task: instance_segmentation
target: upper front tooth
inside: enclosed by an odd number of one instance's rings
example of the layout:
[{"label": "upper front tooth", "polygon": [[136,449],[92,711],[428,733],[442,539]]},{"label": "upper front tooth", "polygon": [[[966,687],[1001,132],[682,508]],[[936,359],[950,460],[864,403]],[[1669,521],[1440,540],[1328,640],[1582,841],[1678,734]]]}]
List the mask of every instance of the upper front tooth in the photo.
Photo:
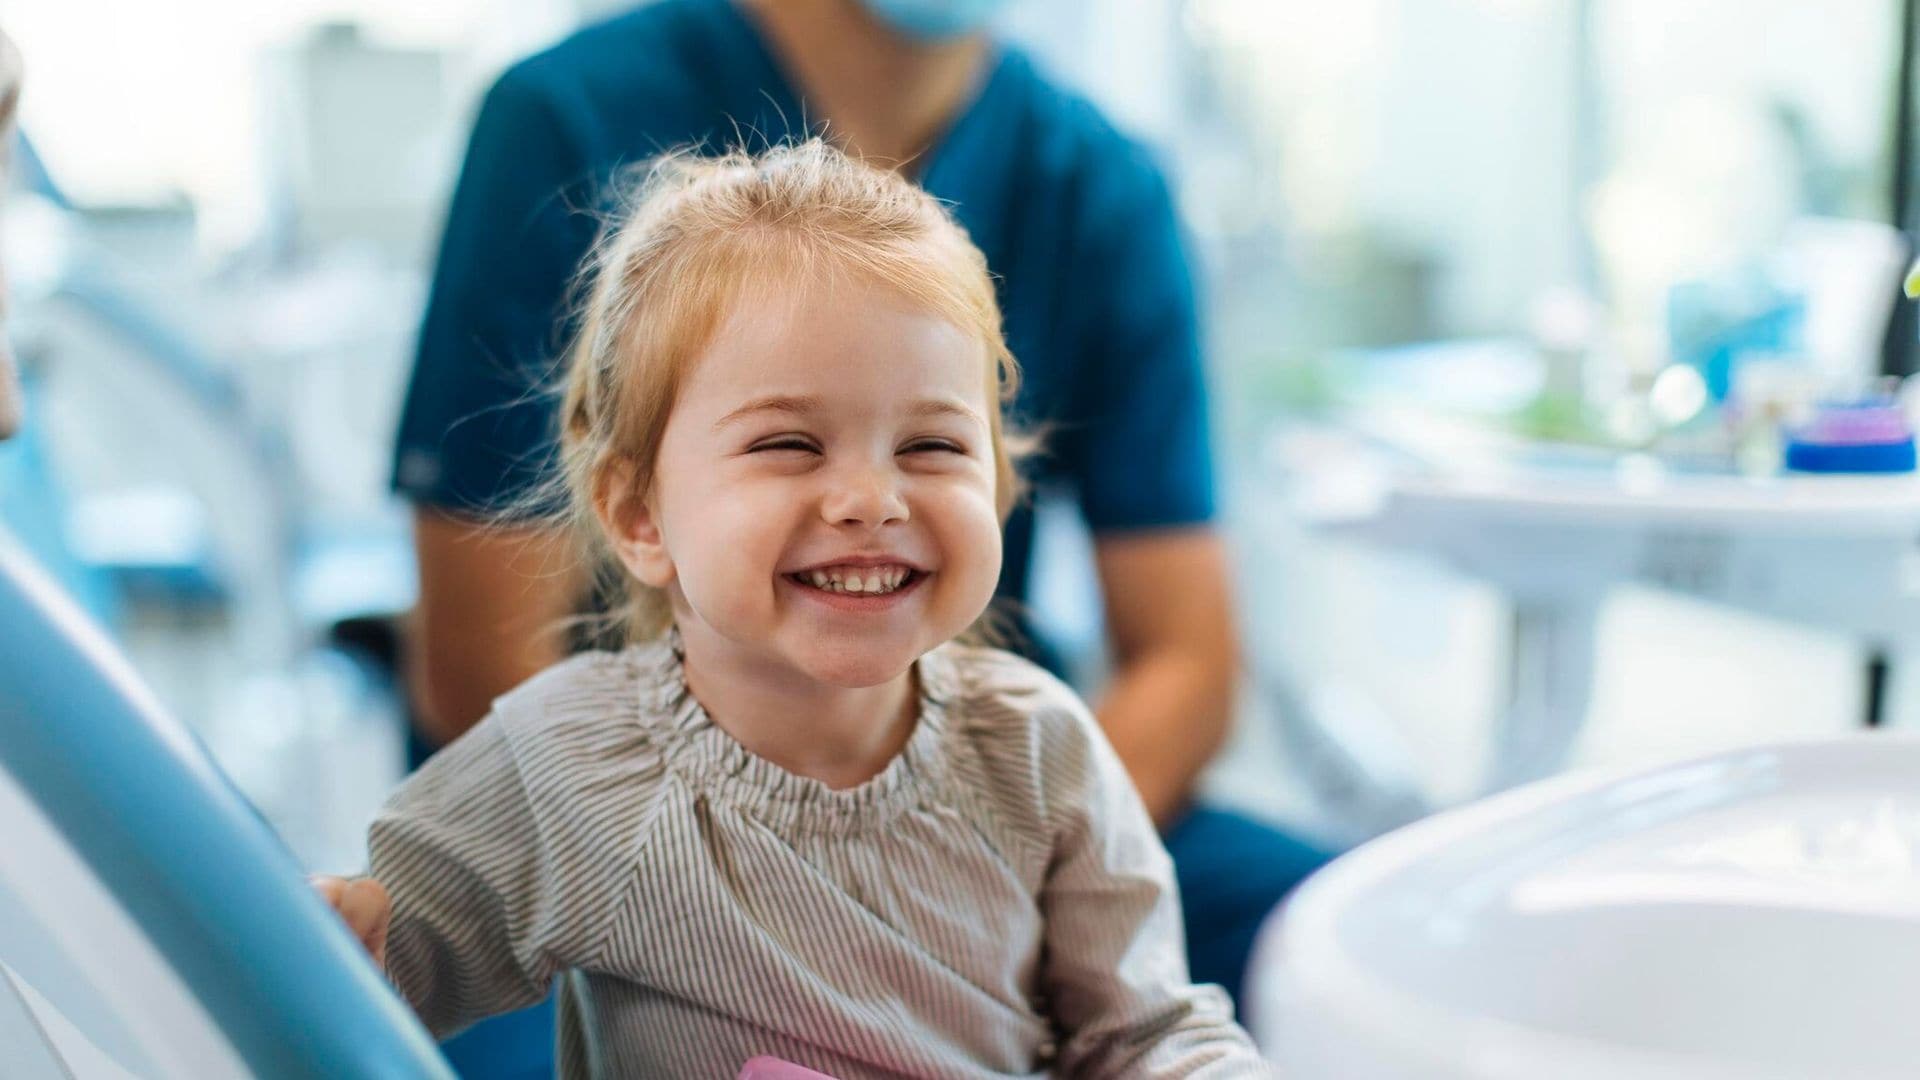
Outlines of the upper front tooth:
[{"label": "upper front tooth", "polygon": [[865,586],[865,591],[870,592],[878,592],[882,587],[880,576],[877,571],[867,575]]},{"label": "upper front tooth", "polygon": [[857,574],[849,576],[846,580],[845,587],[847,591],[856,593],[864,591],[864,586],[861,577]]}]

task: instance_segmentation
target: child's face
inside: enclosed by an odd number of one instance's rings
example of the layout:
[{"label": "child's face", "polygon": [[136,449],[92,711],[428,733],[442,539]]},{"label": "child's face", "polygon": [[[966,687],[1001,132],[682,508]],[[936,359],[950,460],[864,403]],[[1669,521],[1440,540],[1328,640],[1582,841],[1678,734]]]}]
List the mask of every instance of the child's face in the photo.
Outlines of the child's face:
[{"label": "child's face", "polygon": [[921,313],[882,288],[851,284],[789,300],[745,300],[689,368],[663,435],[648,509],[620,545],[627,567],[648,584],[667,588],[686,647],[724,656],[741,666],[847,687],[873,686],[902,674],[917,657],[968,628],[990,602],[1002,561],[983,345],[938,316]]}]

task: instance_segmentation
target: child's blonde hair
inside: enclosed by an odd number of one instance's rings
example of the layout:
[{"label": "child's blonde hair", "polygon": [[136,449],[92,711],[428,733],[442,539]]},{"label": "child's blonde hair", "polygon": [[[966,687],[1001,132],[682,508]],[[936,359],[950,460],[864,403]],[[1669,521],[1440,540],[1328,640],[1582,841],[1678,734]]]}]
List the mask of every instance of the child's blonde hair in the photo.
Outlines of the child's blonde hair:
[{"label": "child's blonde hair", "polygon": [[582,270],[585,298],[567,368],[560,431],[564,515],[589,554],[613,619],[630,641],[658,637],[671,623],[665,596],[618,568],[595,506],[604,486],[630,475],[635,499],[646,499],[667,420],[688,363],[704,349],[738,302],[785,284],[854,281],[880,285],[959,328],[982,343],[998,507],[1003,524],[1020,494],[1015,463],[1027,446],[1004,430],[1002,408],[1017,391],[1019,369],[1004,340],[994,285],[982,254],[938,201],[899,175],[855,161],[817,138],[755,155],[737,151],[714,157],[672,153],[651,164],[629,212],[600,238]]}]

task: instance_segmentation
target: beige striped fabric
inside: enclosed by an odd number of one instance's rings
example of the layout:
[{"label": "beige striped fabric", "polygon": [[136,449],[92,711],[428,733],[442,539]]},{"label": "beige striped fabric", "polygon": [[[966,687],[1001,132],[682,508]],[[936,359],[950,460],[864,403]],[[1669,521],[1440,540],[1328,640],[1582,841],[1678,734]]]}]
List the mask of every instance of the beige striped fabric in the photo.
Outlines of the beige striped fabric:
[{"label": "beige striped fabric", "polygon": [[840,1077],[1233,1077],[1268,1074],[1218,988],[1189,984],[1170,863],[1130,782],[1086,709],[1069,689],[1029,662],[995,650],[946,645],[917,662],[922,709],[906,748],[874,779],[840,791],[750,754],[709,719],[687,690],[674,641],[573,657],[505,696],[472,732],[436,756],[395,795],[371,828],[371,872],[395,897],[388,973],[436,1035],[538,1000],[560,980],[559,1068],[565,1077],[733,1078],[744,1061],[768,1053]]}]

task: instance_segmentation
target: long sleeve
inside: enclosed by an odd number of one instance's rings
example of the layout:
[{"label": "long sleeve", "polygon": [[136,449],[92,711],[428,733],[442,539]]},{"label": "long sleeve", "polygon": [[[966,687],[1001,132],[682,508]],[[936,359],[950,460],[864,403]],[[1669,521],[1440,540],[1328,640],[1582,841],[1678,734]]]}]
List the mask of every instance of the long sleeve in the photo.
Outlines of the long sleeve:
[{"label": "long sleeve", "polygon": [[546,994],[554,975],[586,948],[575,904],[567,895],[568,873],[555,863],[554,846],[546,840],[496,714],[437,755],[399,791],[377,817],[370,831],[371,875],[389,890],[395,906],[387,953],[388,974],[436,1037],[449,1034],[485,1017],[534,1003]]},{"label": "long sleeve", "polygon": [[1197,1077],[1216,1078],[1271,1075],[1244,1031],[1234,1022],[1229,1001],[1218,987],[1192,985],[1186,966],[1178,898],[1170,860],[1119,761],[1084,707],[1074,700],[1067,720],[1053,723],[1047,751],[1048,799],[1058,838],[1041,897],[1046,927],[1043,987],[1061,1034],[1056,1071],[1060,1076]]}]

